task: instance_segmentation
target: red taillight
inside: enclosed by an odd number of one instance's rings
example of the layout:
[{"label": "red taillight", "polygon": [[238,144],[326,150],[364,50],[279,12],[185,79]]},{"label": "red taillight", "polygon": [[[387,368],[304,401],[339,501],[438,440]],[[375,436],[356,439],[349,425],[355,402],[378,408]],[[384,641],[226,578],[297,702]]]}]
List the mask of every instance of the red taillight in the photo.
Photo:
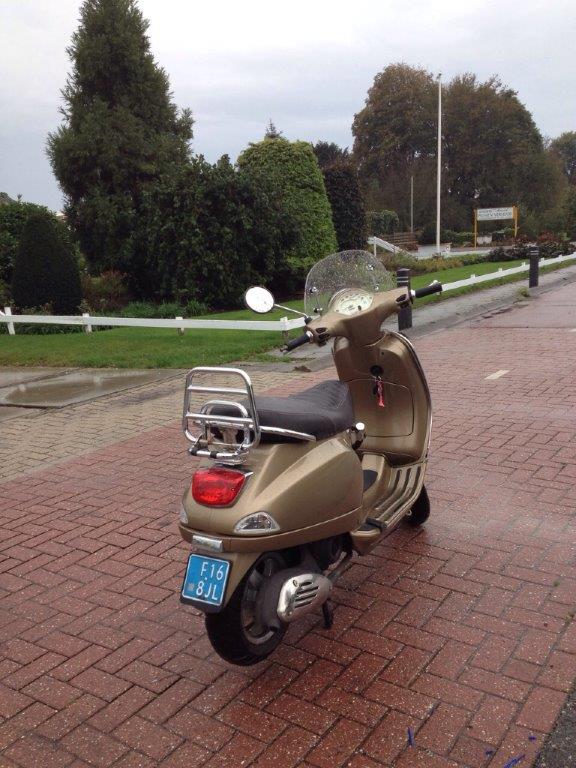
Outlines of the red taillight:
[{"label": "red taillight", "polygon": [[194,500],[202,505],[211,506],[227,506],[233,503],[240,491],[245,481],[246,475],[239,471],[216,467],[197,470],[193,476],[191,489]]}]

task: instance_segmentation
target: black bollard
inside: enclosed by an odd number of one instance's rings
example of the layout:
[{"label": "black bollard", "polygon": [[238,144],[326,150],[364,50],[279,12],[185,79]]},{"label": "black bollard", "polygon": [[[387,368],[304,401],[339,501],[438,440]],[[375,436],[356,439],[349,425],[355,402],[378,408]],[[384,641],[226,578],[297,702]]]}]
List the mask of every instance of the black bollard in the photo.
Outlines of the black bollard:
[{"label": "black bollard", "polygon": [[410,300],[410,269],[406,268],[399,268],[396,273],[397,277],[397,287],[406,289],[407,296],[408,300],[406,305],[399,310],[398,317],[398,324],[399,332],[412,327],[412,308]]},{"label": "black bollard", "polygon": [[531,246],[528,248],[529,264],[529,288],[537,287],[539,282],[539,265],[540,251],[538,246]]}]

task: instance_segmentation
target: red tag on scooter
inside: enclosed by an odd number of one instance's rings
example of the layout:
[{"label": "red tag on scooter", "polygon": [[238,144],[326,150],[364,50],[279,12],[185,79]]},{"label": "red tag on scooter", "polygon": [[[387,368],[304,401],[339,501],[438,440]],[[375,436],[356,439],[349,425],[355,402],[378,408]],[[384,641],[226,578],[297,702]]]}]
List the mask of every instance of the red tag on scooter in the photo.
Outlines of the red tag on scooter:
[{"label": "red tag on scooter", "polygon": [[378,401],[378,407],[385,407],[384,394],[384,384],[382,380],[378,379],[376,386]]}]

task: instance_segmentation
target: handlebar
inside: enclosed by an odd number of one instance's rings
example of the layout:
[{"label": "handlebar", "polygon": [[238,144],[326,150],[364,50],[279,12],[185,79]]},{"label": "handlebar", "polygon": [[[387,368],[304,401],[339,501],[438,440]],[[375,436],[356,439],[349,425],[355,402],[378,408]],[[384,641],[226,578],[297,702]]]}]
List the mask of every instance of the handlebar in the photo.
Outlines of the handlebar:
[{"label": "handlebar", "polygon": [[284,351],[289,352],[304,344],[311,342],[313,338],[313,334],[309,331],[307,331],[295,339],[293,339],[285,344]]},{"label": "handlebar", "polygon": [[412,298],[416,299],[421,298],[437,293],[442,292],[443,288],[442,284],[438,281],[434,281],[429,285],[422,288],[410,291]]}]

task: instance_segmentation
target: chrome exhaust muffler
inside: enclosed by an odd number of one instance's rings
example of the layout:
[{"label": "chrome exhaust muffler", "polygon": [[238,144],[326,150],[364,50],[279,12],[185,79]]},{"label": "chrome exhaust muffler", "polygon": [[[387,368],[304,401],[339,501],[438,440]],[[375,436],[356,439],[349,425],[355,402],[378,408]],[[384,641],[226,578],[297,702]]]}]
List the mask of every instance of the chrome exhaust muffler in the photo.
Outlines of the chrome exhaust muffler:
[{"label": "chrome exhaust muffler", "polygon": [[323,574],[315,573],[305,573],[292,576],[284,582],[280,590],[277,606],[277,616],[283,623],[289,623],[312,611],[323,604],[329,597],[333,587],[333,582]]}]

